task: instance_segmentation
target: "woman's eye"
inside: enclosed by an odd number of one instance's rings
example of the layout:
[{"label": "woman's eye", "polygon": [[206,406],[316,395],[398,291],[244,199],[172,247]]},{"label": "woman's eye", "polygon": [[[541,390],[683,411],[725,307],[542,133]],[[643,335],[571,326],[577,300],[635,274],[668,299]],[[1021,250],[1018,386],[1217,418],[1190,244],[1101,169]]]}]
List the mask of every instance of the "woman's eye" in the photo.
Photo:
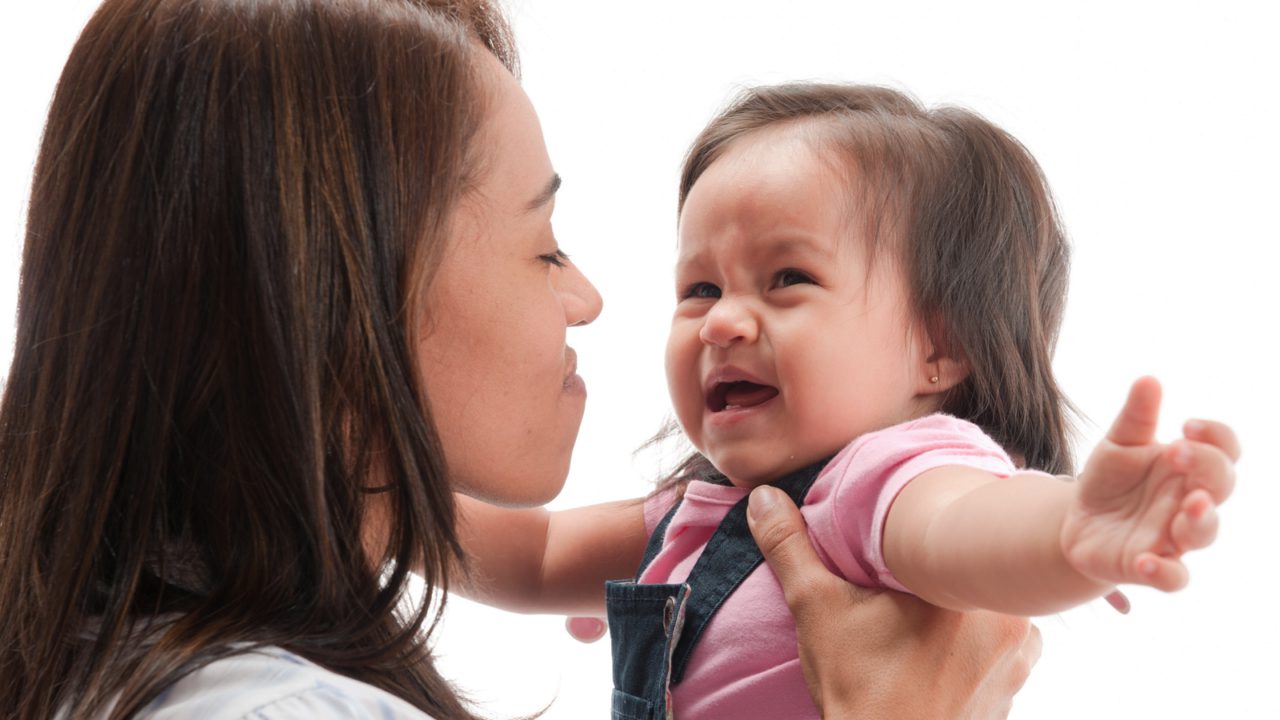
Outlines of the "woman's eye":
[{"label": "woman's eye", "polygon": [[558,248],[552,253],[538,256],[539,260],[553,266],[562,268],[566,266],[566,262],[570,257],[560,249]]},{"label": "woman's eye", "polygon": [[710,283],[702,282],[698,282],[687,286],[681,294],[681,299],[696,299],[719,298],[721,295],[721,289]]},{"label": "woman's eye", "polygon": [[794,269],[786,269],[781,271],[776,275],[775,282],[775,287],[785,287],[800,284],[816,284],[816,281],[808,274],[802,271]]}]

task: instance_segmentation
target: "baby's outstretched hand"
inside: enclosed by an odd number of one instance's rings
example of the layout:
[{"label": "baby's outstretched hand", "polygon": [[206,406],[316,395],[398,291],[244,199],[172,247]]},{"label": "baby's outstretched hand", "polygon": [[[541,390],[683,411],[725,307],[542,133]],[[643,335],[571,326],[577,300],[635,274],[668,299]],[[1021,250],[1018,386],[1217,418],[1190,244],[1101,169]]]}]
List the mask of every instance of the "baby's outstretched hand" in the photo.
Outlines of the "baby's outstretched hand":
[{"label": "baby's outstretched hand", "polygon": [[1216,536],[1218,524],[1216,507],[1226,500],[1234,487],[1234,465],[1240,451],[1234,432],[1222,423],[1194,420],[1184,425],[1184,438],[1166,446],[1155,441],[1161,391],[1158,381],[1148,377],[1135,381],[1123,409],[1105,438],[1091,454],[1077,482],[1076,496],[1063,522],[1061,541],[1066,560],[1080,573],[1102,584],[1130,583],[1147,585],[1170,592],[1186,585],[1189,574],[1180,559],[1185,552],[1210,545]]}]

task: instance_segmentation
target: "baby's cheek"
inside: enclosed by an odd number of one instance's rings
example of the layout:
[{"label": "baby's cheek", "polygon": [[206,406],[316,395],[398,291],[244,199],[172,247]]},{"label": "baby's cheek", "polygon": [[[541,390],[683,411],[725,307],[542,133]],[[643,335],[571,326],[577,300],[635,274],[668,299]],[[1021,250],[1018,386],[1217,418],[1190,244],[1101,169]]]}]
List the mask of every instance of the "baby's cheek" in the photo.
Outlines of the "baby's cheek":
[{"label": "baby's cheek", "polygon": [[700,380],[696,375],[694,360],[683,360],[677,348],[669,346],[666,358],[666,373],[669,396],[678,421],[687,434],[692,438],[701,415],[700,411],[703,403]]}]

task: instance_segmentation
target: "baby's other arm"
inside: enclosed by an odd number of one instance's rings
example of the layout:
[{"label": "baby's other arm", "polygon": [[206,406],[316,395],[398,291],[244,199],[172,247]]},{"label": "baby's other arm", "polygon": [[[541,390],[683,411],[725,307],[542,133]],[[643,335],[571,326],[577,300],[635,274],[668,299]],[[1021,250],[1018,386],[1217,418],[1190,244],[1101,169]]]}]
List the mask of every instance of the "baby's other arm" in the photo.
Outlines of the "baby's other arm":
[{"label": "baby's other arm", "polygon": [[552,512],[541,508],[515,509],[498,507],[455,493],[460,538],[466,559],[464,565],[456,570],[460,594],[471,599],[514,612],[577,615],[602,615],[604,611],[604,581],[628,577],[635,574],[647,541],[642,499],[638,499]]},{"label": "baby's other arm", "polygon": [[1209,545],[1218,527],[1214,508],[1230,495],[1238,446],[1227,426],[1203,422],[1188,424],[1185,439],[1167,447],[1153,441],[1159,403],[1159,387],[1152,378],[1137,381],[1119,418],[1090,459],[1078,482],[1072,483],[1030,472],[1001,478],[976,469],[954,466],[937,468],[921,474],[903,490],[891,508],[885,526],[883,550],[886,563],[898,581],[929,602],[953,609],[982,608],[1017,614],[1036,615],[1057,612],[1107,593],[1116,583],[1141,583],[1171,591],[1185,584],[1185,570],[1178,558],[1186,551]]}]

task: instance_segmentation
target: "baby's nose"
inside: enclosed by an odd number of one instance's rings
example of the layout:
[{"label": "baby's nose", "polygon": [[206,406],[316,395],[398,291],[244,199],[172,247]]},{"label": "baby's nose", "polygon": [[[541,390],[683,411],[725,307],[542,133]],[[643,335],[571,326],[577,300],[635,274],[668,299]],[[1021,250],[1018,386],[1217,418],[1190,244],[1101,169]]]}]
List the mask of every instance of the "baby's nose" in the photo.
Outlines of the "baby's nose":
[{"label": "baby's nose", "polygon": [[731,298],[720,298],[707,314],[699,338],[706,344],[721,347],[727,347],[738,342],[754,342],[758,335],[758,320],[744,302]]}]

